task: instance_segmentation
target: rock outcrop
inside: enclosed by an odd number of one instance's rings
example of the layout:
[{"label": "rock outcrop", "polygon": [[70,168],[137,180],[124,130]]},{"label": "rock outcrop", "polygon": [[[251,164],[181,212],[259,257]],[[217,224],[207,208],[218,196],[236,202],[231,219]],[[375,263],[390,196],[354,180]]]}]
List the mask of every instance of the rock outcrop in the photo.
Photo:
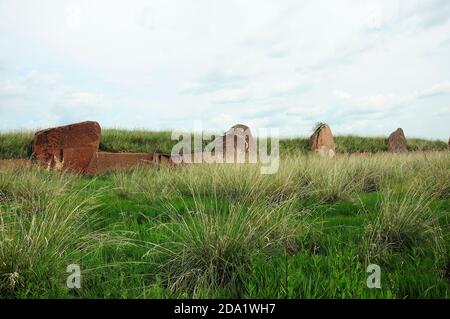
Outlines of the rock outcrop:
[{"label": "rock outcrop", "polygon": [[325,124],[320,124],[310,138],[310,150],[323,156],[333,157],[336,151],[333,136],[331,130],[329,126]]},{"label": "rock outcrop", "polygon": [[389,149],[394,152],[407,152],[407,141],[403,131],[402,128],[398,128],[398,129],[389,135],[388,142]]}]

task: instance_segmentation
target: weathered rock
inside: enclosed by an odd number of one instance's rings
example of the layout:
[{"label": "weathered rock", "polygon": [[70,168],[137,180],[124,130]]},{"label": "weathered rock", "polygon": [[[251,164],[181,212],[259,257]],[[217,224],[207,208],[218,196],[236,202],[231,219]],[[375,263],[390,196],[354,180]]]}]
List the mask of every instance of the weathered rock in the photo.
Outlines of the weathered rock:
[{"label": "weathered rock", "polygon": [[325,124],[318,126],[315,132],[311,135],[310,140],[310,150],[323,156],[333,157],[335,154],[335,146],[333,136],[331,130],[329,126]]},{"label": "weathered rock", "polygon": [[[224,158],[226,162],[238,162],[238,159],[248,162],[249,161],[250,153],[255,151],[253,136],[252,135],[249,127],[245,125],[241,124],[236,124],[229,129],[222,137],[223,152]],[[230,150],[228,155],[227,150]]]},{"label": "weathered rock", "polygon": [[96,151],[91,147],[79,147],[75,148],[67,148],[63,149],[63,159],[61,163],[56,162],[55,169],[64,170],[68,170],[73,172],[82,173],[88,173],[88,170],[93,167],[96,160],[97,149]]},{"label": "weathered rock", "polygon": [[77,172],[82,173],[86,172],[96,152],[98,151],[101,137],[101,130],[100,125],[96,122],[89,121],[38,131],[35,135],[33,143],[33,154],[38,162],[48,168],[52,168],[61,170],[66,169]]},{"label": "weathered rock", "polygon": [[233,126],[224,134],[226,135],[230,135],[239,136],[245,139],[246,143],[249,144],[251,139],[253,138],[249,127],[245,125],[241,124],[237,124]]},{"label": "weathered rock", "polygon": [[130,169],[138,166],[139,165],[145,165],[153,163],[154,157],[154,153],[120,153],[100,152],[96,152],[86,172],[86,173],[91,175],[113,171]]},{"label": "weathered rock", "polygon": [[78,173],[93,175],[106,172],[133,168],[141,164],[173,166],[174,164],[169,154],[148,153],[119,153],[99,152],[99,148],[101,136],[101,129],[99,123],[90,121],[53,128],[37,132],[33,142],[33,154],[38,162],[49,169],[60,170],[66,170]]},{"label": "weathered rock", "polygon": [[388,142],[389,149],[394,152],[406,152],[407,150],[407,141],[403,132],[402,128],[398,128],[398,129],[389,135]]},{"label": "weathered rock", "polygon": [[169,154],[154,153],[153,155],[153,159],[152,163],[155,164],[167,166],[171,166],[175,164],[174,163],[171,158],[171,155]]}]

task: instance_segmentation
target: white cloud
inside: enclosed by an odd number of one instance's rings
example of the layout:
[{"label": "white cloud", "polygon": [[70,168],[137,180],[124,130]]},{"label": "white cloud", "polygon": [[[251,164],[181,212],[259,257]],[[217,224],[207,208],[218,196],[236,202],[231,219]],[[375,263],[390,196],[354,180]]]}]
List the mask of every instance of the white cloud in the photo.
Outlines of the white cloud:
[{"label": "white cloud", "polygon": [[[393,124],[409,123],[411,132],[431,137],[448,138],[440,125],[446,119],[445,112],[449,104],[450,46],[441,45],[450,41],[449,1],[363,1],[342,0],[338,5],[325,1],[268,0],[230,1],[199,0],[194,2],[137,0],[130,3],[109,0],[89,1],[45,1],[5,0],[0,2],[0,95],[1,129],[36,123],[41,126],[87,118],[100,120],[103,126],[141,127],[149,129],[191,127],[194,120],[203,119],[226,129],[229,124],[245,121],[254,125],[280,126],[281,132],[298,135],[307,134],[316,121],[328,121],[341,133],[385,134]],[[440,117],[432,115],[439,111]]]},{"label": "white cloud", "polygon": [[11,97],[18,97],[22,96],[25,92],[25,89],[19,85],[9,80],[5,80],[7,81],[0,81],[0,98]]},{"label": "white cloud", "polygon": [[406,94],[394,94],[390,93],[386,94],[380,94],[369,96],[354,97],[351,93],[337,89],[332,92],[334,96],[343,103],[357,111],[365,110],[368,111],[387,111],[394,108],[404,108],[408,106],[408,103],[414,103],[414,100],[439,95],[450,94],[450,82],[448,81],[435,84],[428,88],[421,90],[418,92],[410,92]]},{"label": "white cloud", "polygon": [[345,100],[348,100],[352,98],[352,95],[349,93],[348,92],[337,89],[333,91],[333,93],[337,98]]},{"label": "white cloud", "polygon": [[65,97],[67,105],[74,108],[84,107],[91,108],[99,108],[105,110],[111,109],[113,105],[111,101],[110,101],[102,94],[95,93],[89,92],[72,92]]},{"label": "white cloud", "polygon": [[342,103],[348,107],[350,107],[356,111],[362,111],[360,110],[371,111],[378,111],[387,110],[396,106],[400,103],[404,101],[404,97],[396,96],[392,94],[380,94],[368,96],[355,97],[351,94],[347,92],[340,90],[334,90],[333,94]]},{"label": "white cloud", "polygon": [[434,85],[430,88],[422,91],[418,94],[418,97],[425,97],[443,94],[450,94],[450,83],[449,81],[445,81]]}]

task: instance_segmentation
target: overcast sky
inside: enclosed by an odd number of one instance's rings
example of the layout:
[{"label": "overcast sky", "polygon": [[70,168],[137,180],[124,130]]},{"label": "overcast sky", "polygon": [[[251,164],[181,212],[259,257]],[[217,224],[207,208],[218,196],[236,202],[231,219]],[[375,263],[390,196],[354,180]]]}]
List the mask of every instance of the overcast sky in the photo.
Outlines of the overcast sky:
[{"label": "overcast sky", "polygon": [[282,135],[307,136],[317,121],[328,122],[335,134],[386,135],[401,126],[407,136],[447,139],[450,135],[450,0],[368,1],[230,0],[90,1],[46,1],[0,0],[0,130],[23,128],[42,128],[85,120],[96,120],[104,127],[159,129],[193,129],[195,120],[202,120],[205,129],[224,130],[236,123],[244,123],[252,127],[279,128]]}]

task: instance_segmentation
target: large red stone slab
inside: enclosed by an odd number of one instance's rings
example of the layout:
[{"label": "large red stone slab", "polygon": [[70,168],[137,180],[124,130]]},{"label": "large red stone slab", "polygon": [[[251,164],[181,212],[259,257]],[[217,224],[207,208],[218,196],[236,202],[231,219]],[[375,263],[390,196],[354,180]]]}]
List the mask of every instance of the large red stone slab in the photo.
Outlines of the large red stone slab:
[{"label": "large red stone slab", "polygon": [[38,131],[35,135],[33,143],[33,154],[39,163],[50,168],[65,169],[77,172],[85,172],[90,164],[91,159],[98,150],[101,138],[101,130],[100,126],[97,122],[89,121]]}]

